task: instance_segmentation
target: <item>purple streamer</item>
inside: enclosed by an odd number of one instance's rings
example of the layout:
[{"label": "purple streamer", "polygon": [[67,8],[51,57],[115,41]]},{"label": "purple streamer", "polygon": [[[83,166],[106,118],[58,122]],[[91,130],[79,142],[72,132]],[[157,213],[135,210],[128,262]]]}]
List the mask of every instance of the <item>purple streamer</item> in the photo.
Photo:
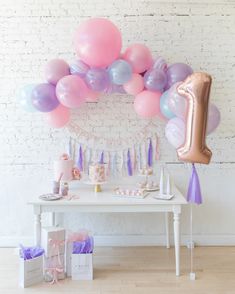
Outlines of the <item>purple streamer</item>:
[{"label": "purple streamer", "polygon": [[127,165],[128,175],[131,176],[133,175],[132,165],[130,153],[130,151],[128,148],[127,157]]},{"label": "purple streamer", "polygon": [[192,172],[189,184],[187,195],[187,200],[188,202],[198,204],[198,205],[202,203],[202,198],[200,186],[199,178],[194,164],[192,164]]},{"label": "purple streamer", "polygon": [[100,158],[100,159],[99,163],[102,164],[104,164],[104,152],[102,151]]},{"label": "purple streamer", "polygon": [[152,142],[151,138],[150,138],[148,150],[148,165],[150,168],[153,164],[153,149]]},{"label": "purple streamer", "polygon": [[80,171],[83,171],[83,157],[82,148],[80,145],[79,150],[79,151],[77,163],[77,167],[78,167]]}]

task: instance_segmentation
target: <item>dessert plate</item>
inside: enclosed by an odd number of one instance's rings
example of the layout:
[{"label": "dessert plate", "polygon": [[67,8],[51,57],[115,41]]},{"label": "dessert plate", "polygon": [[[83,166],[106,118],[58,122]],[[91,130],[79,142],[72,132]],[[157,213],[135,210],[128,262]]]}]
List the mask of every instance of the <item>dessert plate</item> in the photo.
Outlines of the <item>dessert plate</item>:
[{"label": "dessert plate", "polygon": [[160,195],[156,195],[152,197],[159,200],[170,200],[175,196],[172,194],[168,195],[164,194],[162,195],[158,194]]},{"label": "dessert plate", "polygon": [[63,196],[59,194],[47,193],[49,194],[43,194],[38,197],[42,200],[49,201],[53,201],[58,200],[62,198],[63,198]]}]

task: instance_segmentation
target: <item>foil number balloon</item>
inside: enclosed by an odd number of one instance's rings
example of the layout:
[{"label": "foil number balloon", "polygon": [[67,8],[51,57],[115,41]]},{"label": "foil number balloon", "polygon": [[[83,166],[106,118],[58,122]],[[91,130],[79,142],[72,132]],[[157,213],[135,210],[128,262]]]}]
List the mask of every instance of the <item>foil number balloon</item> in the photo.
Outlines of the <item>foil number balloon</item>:
[{"label": "foil number balloon", "polygon": [[177,153],[180,160],[187,162],[209,164],[212,154],[212,153],[206,145],[205,139],[206,137],[206,132],[208,109],[208,105],[210,92],[211,82],[211,76],[205,73],[199,73],[199,72],[191,75],[186,78],[185,81],[180,84],[177,89],[178,93],[186,97],[188,102],[188,112],[187,117],[186,130],[185,141],[183,145],[177,149]]}]

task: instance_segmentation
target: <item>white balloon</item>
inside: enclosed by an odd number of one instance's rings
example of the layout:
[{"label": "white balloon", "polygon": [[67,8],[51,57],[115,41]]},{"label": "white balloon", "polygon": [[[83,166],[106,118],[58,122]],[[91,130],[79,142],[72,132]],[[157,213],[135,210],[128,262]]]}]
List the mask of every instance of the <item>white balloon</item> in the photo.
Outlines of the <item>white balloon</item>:
[{"label": "white balloon", "polygon": [[182,145],[183,145],[185,138],[185,122],[181,119],[177,117],[176,117],[169,120],[165,128],[165,135],[168,141],[171,145],[177,149],[178,148]]}]

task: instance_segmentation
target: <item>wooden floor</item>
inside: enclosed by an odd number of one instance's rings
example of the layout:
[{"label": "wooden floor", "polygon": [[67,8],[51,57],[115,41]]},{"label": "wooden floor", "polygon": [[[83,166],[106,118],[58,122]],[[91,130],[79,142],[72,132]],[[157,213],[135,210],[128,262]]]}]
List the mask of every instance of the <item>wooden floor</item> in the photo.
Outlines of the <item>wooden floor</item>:
[{"label": "wooden floor", "polygon": [[182,247],[182,274],[179,278],[175,276],[174,261],[174,250],[161,247],[129,247],[125,248],[115,247],[104,247],[100,248],[96,248],[94,259],[94,273],[95,279],[92,281],[85,281],[79,282],[68,279],[60,281],[58,285],[51,285],[44,283],[30,288],[24,289],[18,288],[18,257],[13,253],[14,249],[0,249],[0,294],[24,293],[33,294],[61,293],[96,294],[112,294],[116,293],[129,294],[149,294],[147,293],[160,294],[176,293],[183,294],[192,294],[196,293],[201,294],[215,294],[219,293],[224,294],[230,294],[235,293],[235,247],[199,247],[195,248],[195,268],[197,279],[196,281],[189,281],[189,250]]}]

